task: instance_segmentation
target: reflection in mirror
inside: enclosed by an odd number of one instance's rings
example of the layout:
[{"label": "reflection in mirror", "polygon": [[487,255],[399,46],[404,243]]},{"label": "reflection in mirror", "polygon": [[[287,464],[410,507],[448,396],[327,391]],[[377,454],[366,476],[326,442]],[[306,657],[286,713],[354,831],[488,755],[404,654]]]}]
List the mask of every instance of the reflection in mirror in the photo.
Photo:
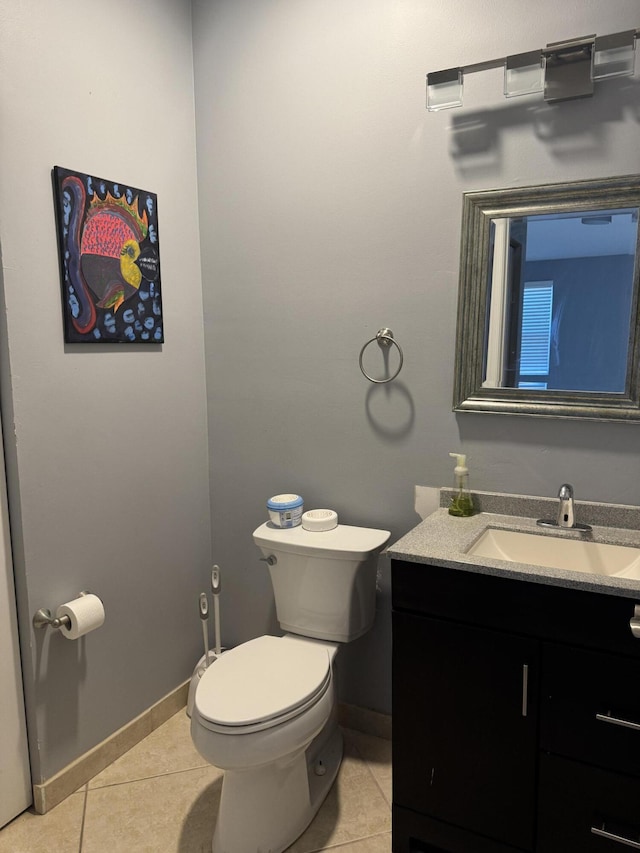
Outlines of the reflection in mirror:
[{"label": "reflection in mirror", "polygon": [[454,409],[460,411],[488,411],[553,416],[640,419],[638,400],[638,216],[640,208],[640,177],[625,178],[466,194],[464,200]]},{"label": "reflection in mirror", "polygon": [[490,267],[489,314],[484,387],[504,387],[623,393],[625,388],[633,291],[633,275],[638,226],[637,208],[491,219],[490,247],[493,261]]}]

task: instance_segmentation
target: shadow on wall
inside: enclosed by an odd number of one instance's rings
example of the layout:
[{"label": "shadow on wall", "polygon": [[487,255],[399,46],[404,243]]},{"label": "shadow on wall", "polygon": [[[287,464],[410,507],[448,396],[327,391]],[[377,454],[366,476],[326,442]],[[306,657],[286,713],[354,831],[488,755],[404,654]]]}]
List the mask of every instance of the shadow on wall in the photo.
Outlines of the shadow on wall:
[{"label": "shadow on wall", "polygon": [[365,409],[367,420],[374,433],[389,442],[399,441],[411,433],[415,419],[415,408],[412,396],[405,384],[397,380],[384,385],[374,385],[369,388],[365,400]]},{"label": "shadow on wall", "polygon": [[[34,675],[37,713],[44,716],[42,728],[45,744],[61,744],[74,743],[77,739],[79,720],[79,695],[80,687],[87,674],[86,638],[82,637],[76,641],[69,641],[61,634],[52,630],[35,632],[36,652],[36,666]],[[32,767],[40,767],[39,777],[32,780],[36,784],[42,784],[50,774],[47,769],[32,761]],[[51,690],[51,685],[56,685],[56,689]]]},{"label": "shadow on wall", "polygon": [[[404,362],[404,354],[400,345],[394,338],[391,329],[381,328],[375,337],[365,343],[361,350],[359,360],[360,370],[371,384],[365,397],[365,411],[368,422],[374,433],[388,442],[399,441],[411,433],[415,419],[415,409],[413,399],[406,385],[397,379]],[[390,367],[392,351],[394,356],[394,366]],[[379,373],[381,360],[383,369],[382,374]]]},{"label": "shadow on wall", "polygon": [[531,127],[536,138],[546,144],[551,154],[561,161],[592,160],[606,155],[608,137],[606,131],[606,124],[622,121],[629,116],[640,124],[640,81],[627,78],[599,82],[592,98],[548,104],[541,100],[530,101],[526,98],[520,103],[509,102],[499,106],[473,112],[463,109],[451,116],[451,144],[450,155],[459,173],[465,176],[480,175],[498,169],[501,155],[501,135],[506,131],[527,125]]}]

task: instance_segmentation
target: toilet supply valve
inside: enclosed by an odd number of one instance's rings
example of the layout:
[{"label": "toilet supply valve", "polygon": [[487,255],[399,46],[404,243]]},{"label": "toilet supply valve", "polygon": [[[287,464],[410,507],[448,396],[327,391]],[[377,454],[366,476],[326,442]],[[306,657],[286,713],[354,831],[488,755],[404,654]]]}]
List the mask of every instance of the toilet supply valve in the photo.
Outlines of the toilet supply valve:
[{"label": "toilet supply valve", "polygon": [[269,566],[273,566],[277,563],[277,559],[274,555],[270,555],[265,557],[259,557],[260,561],[266,562]]}]

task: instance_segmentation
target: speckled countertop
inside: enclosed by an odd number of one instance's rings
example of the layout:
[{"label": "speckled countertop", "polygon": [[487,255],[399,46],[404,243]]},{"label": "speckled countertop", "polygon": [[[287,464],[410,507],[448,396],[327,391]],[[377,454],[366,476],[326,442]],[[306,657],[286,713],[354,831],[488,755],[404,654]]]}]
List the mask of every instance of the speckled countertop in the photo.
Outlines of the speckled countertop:
[{"label": "speckled countertop", "polygon": [[[542,528],[535,523],[537,518],[555,516],[557,502],[519,496],[494,495],[490,493],[474,493],[474,500],[480,511],[468,518],[458,518],[449,515],[446,507],[438,510],[385,550],[386,556],[420,564],[428,563],[458,570],[617,595],[640,599],[640,580],[543,567],[472,555],[467,552],[487,528],[514,530],[544,536],[570,538],[640,548],[640,508],[634,507],[576,502],[577,520],[592,525],[592,532],[586,533]],[[447,492],[443,490],[443,503],[448,504]]]}]

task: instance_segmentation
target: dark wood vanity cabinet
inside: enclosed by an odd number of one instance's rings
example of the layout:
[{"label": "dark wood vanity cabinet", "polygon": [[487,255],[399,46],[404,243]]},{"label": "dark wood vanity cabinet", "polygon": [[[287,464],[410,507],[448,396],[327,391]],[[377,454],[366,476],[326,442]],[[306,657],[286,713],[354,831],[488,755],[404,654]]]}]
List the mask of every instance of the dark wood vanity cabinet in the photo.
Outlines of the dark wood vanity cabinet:
[{"label": "dark wood vanity cabinet", "polygon": [[640,640],[633,637],[628,623],[634,614],[634,599],[394,560],[392,564],[393,620],[393,853],[616,853],[640,848]]}]

